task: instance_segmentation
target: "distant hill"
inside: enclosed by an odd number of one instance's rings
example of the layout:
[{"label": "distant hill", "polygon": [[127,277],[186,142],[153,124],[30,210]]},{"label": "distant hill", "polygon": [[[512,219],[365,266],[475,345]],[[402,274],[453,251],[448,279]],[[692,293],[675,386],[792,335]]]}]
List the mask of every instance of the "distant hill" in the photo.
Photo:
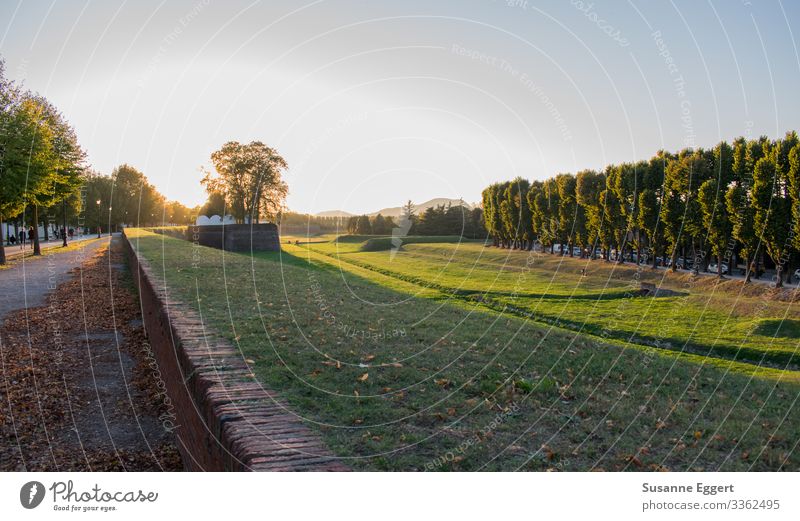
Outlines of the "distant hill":
[{"label": "distant hill", "polygon": [[[458,199],[440,198],[435,198],[425,202],[415,205],[415,213],[417,216],[429,208],[437,206],[450,204],[455,206],[460,204],[471,209],[472,205],[464,201]],[[388,217],[399,217],[402,213],[402,206],[385,208],[369,214],[368,215],[373,216],[379,214]]]},{"label": "distant hill", "polygon": [[339,210],[328,210],[330,211],[325,211],[317,213],[316,216],[323,217],[350,217],[354,215],[348,212]]},{"label": "distant hill", "polygon": [[[459,199],[441,198],[435,198],[425,202],[415,205],[415,213],[417,216],[429,208],[437,206],[450,204],[455,206],[460,204],[471,209],[475,206]],[[380,214],[386,217],[399,217],[402,213],[402,206],[384,208],[366,215],[373,216]],[[329,210],[331,211],[320,212],[315,215],[322,217],[349,217],[355,215],[348,212],[337,210]]]}]

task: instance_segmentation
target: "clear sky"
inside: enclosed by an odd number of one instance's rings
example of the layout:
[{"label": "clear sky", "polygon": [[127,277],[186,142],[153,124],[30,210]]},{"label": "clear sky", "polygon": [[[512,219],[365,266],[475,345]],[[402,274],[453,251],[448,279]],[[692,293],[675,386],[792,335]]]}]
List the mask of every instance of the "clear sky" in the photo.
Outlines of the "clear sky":
[{"label": "clear sky", "polygon": [[461,198],[475,203],[486,184],[519,176],[534,179],[651,156],[658,148],[705,147],[739,135],[779,137],[788,129],[800,129],[800,65],[796,38],[800,37],[800,2],[744,1],[551,1],[516,0],[400,1],[246,1],[216,0],[162,1],[6,0],[0,4],[0,49],[10,77],[51,99],[75,127],[95,170],[106,173],[124,161],[142,170],[165,196],[192,205],[205,201],[198,168],[208,166],[210,153],[229,140],[260,140],[278,149],[289,163],[290,209],[312,212],[334,209],[362,212],[437,197]]}]

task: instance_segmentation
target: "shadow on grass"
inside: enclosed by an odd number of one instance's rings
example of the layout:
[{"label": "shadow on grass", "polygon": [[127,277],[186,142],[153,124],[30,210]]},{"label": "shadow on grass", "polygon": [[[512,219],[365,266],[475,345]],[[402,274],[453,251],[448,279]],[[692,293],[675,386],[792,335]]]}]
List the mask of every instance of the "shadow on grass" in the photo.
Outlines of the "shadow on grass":
[{"label": "shadow on grass", "polygon": [[753,333],[761,336],[783,338],[791,338],[800,339],[800,320],[784,319],[786,320],[774,319],[761,319],[753,330]]},{"label": "shadow on grass", "polygon": [[[556,318],[507,303],[493,298],[497,296],[539,297],[539,294],[529,295],[519,293],[460,290],[430,282],[420,278],[401,274],[352,259],[342,260],[336,255],[314,251],[326,257],[425,288],[440,291],[440,297],[428,297],[436,300],[460,302],[482,307],[484,311],[511,315],[521,319],[586,335],[591,337],[612,339],[639,346],[680,353],[688,353],[716,359],[742,362],[750,365],[769,366],[782,369],[797,370],[800,364],[799,355],[793,352],[762,350],[739,346],[722,344],[708,345],[681,338],[657,337],[623,330],[610,329],[604,324],[587,322],[581,318],[571,320],[560,317]],[[283,251],[256,254],[259,258],[301,267],[341,273],[341,268],[332,264],[313,263],[304,258]],[[579,298],[571,295],[540,295],[543,300],[605,300],[631,298],[631,290],[601,294],[590,294]],[[397,292],[365,277],[348,272],[347,276],[358,280],[368,286],[378,287],[385,291]],[[763,327],[768,331],[775,331],[774,321],[768,321]],[[779,331],[785,333],[786,321]]]}]

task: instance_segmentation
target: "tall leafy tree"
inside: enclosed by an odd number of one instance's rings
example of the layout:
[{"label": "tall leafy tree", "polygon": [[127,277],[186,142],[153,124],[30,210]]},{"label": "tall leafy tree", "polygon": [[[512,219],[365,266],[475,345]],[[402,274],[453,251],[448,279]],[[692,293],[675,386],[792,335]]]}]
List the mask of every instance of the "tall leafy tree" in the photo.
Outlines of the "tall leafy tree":
[{"label": "tall leafy tree", "polygon": [[734,180],[733,163],[733,150],[726,142],[721,142],[714,149],[714,170],[715,178],[708,179],[701,184],[698,192],[698,196],[707,238],[713,254],[717,259],[717,277],[722,277],[722,266],[733,226],[728,210],[725,197],[729,186]]},{"label": "tall leafy tree", "polygon": [[532,228],[537,230],[539,241],[544,245],[549,246],[551,253],[553,253],[555,244],[561,237],[561,232],[559,224],[559,199],[557,185],[553,178],[544,181],[537,188],[532,199],[533,206],[531,207],[532,221]]},{"label": "tall leafy tree", "polygon": [[112,190],[109,199],[104,199],[101,204],[109,211],[107,224],[112,227],[123,225],[148,226],[156,225],[164,221],[163,215],[165,199],[149,181],[143,173],[131,165],[124,164],[117,167],[111,174],[112,182]]},{"label": "tall leafy tree", "polygon": [[217,192],[212,192],[208,194],[208,198],[205,204],[201,208],[199,212],[202,215],[209,217],[216,215],[224,217],[226,213],[225,202],[225,198],[224,194]]},{"label": "tall leafy tree", "polygon": [[226,143],[211,155],[211,160],[216,171],[216,175],[207,174],[202,181],[209,193],[215,192],[224,194],[232,215],[240,223],[247,221],[258,222],[261,216],[274,216],[280,211],[288,191],[286,183],[282,180],[282,176],[287,167],[287,163],[276,150],[257,140],[246,145],[233,141]]},{"label": "tall leafy tree", "polygon": [[[36,137],[36,121],[39,115],[33,111],[33,106],[21,102],[19,91],[13,83],[4,77],[4,62],[0,61],[0,227],[2,227],[3,221],[20,213],[24,208],[26,183],[30,180],[28,171],[32,161],[41,153],[42,141]],[[5,250],[0,246],[0,264],[5,264]],[[43,171],[36,169],[34,173]],[[34,185],[39,184],[35,180]]]},{"label": "tall leafy tree", "polygon": [[754,209],[754,221],[756,232],[776,266],[776,287],[782,287],[783,256],[787,249],[790,229],[787,225],[791,216],[790,201],[788,195],[788,184],[785,176],[779,167],[777,152],[765,155],[756,163],[753,175],[753,186],[751,196],[751,203]]},{"label": "tall leafy tree", "polygon": [[585,216],[582,208],[577,204],[576,195],[576,191],[577,181],[575,176],[571,174],[558,174],[555,179],[559,198],[558,217],[559,227],[566,239],[568,246],[570,256],[573,256],[573,246],[577,243],[581,243],[581,238],[585,231]]},{"label": "tall leafy tree", "polygon": [[790,198],[792,210],[792,218],[794,237],[793,245],[796,250],[800,250],[800,230],[797,229],[798,224],[800,224],[800,144],[796,144],[790,151],[788,157],[789,161],[789,165],[787,177],[788,178]]},{"label": "tall leafy tree", "polygon": [[93,229],[99,236],[100,230],[110,219],[108,209],[111,199],[113,181],[111,177],[106,175],[102,175],[96,172],[86,172],[84,176],[81,198],[83,204],[82,211],[82,225],[88,229]]},{"label": "tall leafy tree", "polygon": [[526,180],[518,177],[508,184],[503,195],[505,205],[502,212],[504,227],[506,231],[506,235],[511,238],[513,248],[518,248],[527,247],[532,238],[532,230],[530,214],[530,209],[527,204],[527,195],[530,188],[530,183]]},{"label": "tall leafy tree", "polygon": [[370,235],[373,233],[371,224],[368,215],[362,215],[357,218],[355,230],[355,233],[359,235]]},{"label": "tall leafy tree", "polygon": [[11,154],[20,154],[15,166],[9,165],[10,168],[15,168],[21,173],[16,175],[24,188],[22,198],[25,208],[30,208],[33,234],[33,255],[41,255],[38,228],[40,221],[40,208],[51,204],[56,194],[55,173],[59,163],[57,154],[54,148],[54,127],[50,125],[47,108],[39,97],[25,93],[15,111],[20,115],[17,131],[24,141],[19,149]]},{"label": "tall leafy tree", "polygon": [[591,170],[585,170],[578,173],[576,179],[576,201],[584,210],[586,218],[587,236],[587,241],[591,246],[590,256],[593,260],[596,256],[595,251],[598,243],[601,239],[604,218],[601,200],[601,194],[605,186],[605,175]]},{"label": "tall leafy tree", "polygon": [[502,218],[499,207],[497,194],[500,189],[500,183],[494,183],[482,191],[482,206],[484,213],[484,224],[487,232],[492,238],[494,247],[501,246],[501,238]]},{"label": "tall leafy tree", "polygon": [[627,205],[634,205],[635,179],[633,175],[632,166],[626,165],[608,167],[606,171],[606,190],[600,195],[603,202],[604,221],[607,225],[611,242],[617,250],[617,262],[624,263],[624,253],[630,228],[630,216],[634,210]]},{"label": "tall leafy tree", "polygon": [[648,163],[642,177],[642,188],[639,197],[639,210],[637,214],[637,223],[641,233],[647,238],[650,258],[654,269],[657,265],[663,242],[663,227],[660,222],[661,203],[663,191],[665,165],[668,157],[665,151],[659,151]]}]

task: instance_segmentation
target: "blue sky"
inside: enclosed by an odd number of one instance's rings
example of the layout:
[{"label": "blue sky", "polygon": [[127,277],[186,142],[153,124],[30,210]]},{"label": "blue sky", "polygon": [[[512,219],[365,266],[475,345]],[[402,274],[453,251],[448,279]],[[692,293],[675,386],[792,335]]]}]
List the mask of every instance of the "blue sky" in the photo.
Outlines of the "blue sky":
[{"label": "blue sky", "polygon": [[800,126],[800,60],[798,56],[800,5],[788,2],[502,1],[298,1],[238,2],[216,0],[104,2],[27,0],[0,4],[0,48],[9,76],[52,100],[74,125],[95,169],[106,173],[124,161],[141,169],[166,196],[194,205],[206,199],[198,182],[211,152],[229,140],[261,140],[277,148],[289,162],[290,209],[313,212],[336,208],[359,212],[442,196],[477,201],[484,185],[519,175],[531,179],[650,157],[658,148],[705,147],[740,135],[777,137]]}]

